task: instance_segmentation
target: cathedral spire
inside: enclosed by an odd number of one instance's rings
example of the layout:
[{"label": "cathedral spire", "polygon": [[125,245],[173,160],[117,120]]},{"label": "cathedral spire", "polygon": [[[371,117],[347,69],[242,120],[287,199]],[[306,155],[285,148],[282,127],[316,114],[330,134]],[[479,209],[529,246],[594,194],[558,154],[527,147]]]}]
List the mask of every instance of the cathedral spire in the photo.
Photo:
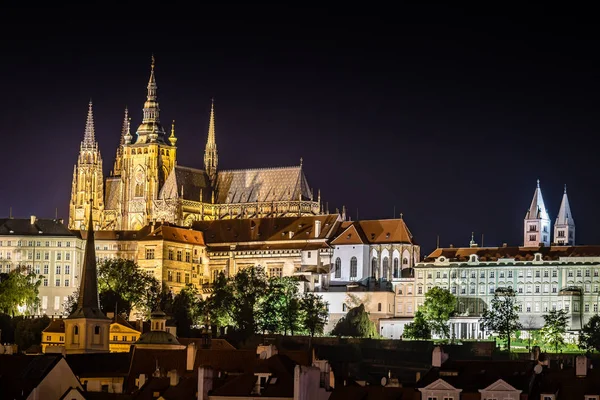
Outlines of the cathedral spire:
[{"label": "cathedral spire", "polygon": [[159,116],[160,109],[157,94],[157,86],[155,76],[155,60],[153,55],[152,58],[150,76],[147,87],[147,98],[144,104],[143,111],[143,120],[137,131],[137,138],[134,143],[159,142],[164,144],[165,136],[164,128],[160,125]]},{"label": "cathedral spire", "polygon": [[122,147],[125,143],[125,137],[128,133],[128,124],[129,120],[128,111],[127,105],[125,108],[124,117],[121,135],[120,140],[120,144]]},{"label": "cathedral spire", "polygon": [[90,98],[87,117],[85,130],[84,137],[82,144],[86,147],[93,147],[95,143],[95,131],[94,127],[93,110],[92,101]]},{"label": "cathedral spire", "polygon": [[567,189],[565,184],[562,200],[555,223],[554,230],[554,243],[561,245],[575,245],[575,223],[571,213],[570,205],[567,194]]},{"label": "cathedral spire", "polygon": [[99,303],[95,246],[94,235],[93,216],[93,199],[90,199],[89,204],[90,204],[89,217],[87,229],[87,236],[82,268],[79,295],[77,309],[68,317],[71,319],[79,318],[102,319],[107,319],[100,309]]},{"label": "cathedral spire", "polygon": [[124,117],[119,146],[117,148],[116,154],[113,171],[115,176],[121,176],[123,153],[123,147],[126,143],[129,144],[130,140],[127,142],[126,137],[129,133],[129,122],[128,109],[126,106]]},{"label": "cathedral spire", "polygon": [[208,132],[208,136],[204,156],[204,163],[206,172],[213,183],[214,184],[216,177],[218,161],[218,155],[215,134],[215,128],[214,105],[214,97],[212,100]]}]

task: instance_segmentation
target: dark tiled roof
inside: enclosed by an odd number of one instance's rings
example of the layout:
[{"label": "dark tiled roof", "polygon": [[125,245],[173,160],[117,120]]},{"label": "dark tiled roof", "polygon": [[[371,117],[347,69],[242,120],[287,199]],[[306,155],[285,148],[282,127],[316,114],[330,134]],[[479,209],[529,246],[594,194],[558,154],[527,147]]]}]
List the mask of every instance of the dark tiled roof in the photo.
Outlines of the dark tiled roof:
[{"label": "dark tiled roof", "polygon": [[126,385],[131,391],[135,386],[135,380],[141,374],[145,374],[148,378],[156,371],[157,367],[165,377],[167,372],[174,369],[182,376],[186,373],[186,349],[178,350],[163,350],[135,348],[131,354],[131,362]]},{"label": "dark tiled roof", "polygon": [[14,354],[16,355],[0,355],[0,399],[26,399],[34,388],[37,387],[44,378],[56,365],[62,359],[62,355],[41,355],[35,356]]},{"label": "dark tiled roof", "polygon": [[[586,368],[586,377],[576,377],[574,365],[565,365],[562,370],[557,363],[553,362],[550,368],[545,366],[538,382],[536,383],[533,395],[538,395],[544,393],[547,394],[558,392],[558,399],[584,399],[584,395],[600,395],[600,370],[596,368]],[[575,361],[573,356],[571,362]]]},{"label": "dark tiled roof", "polygon": [[480,262],[490,261],[497,261],[502,258],[513,259],[517,261],[534,261],[534,253],[541,253],[543,261],[555,261],[562,257],[600,257],[600,245],[590,246],[553,246],[531,247],[520,247],[516,246],[506,247],[482,247],[450,248],[439,248],[435,250],[424,259],[424,263],[434,262],[436,258],[443,256],[452,262],[467,262],[470,256],[474,254],[478,256]]},{"label": "dark tiled roof", "polygon": [[92,353],[88,354],[67,354],[66,360],[77,377],[119,377],[126,376],[128,372],[130,364],[130,353]]},{"label": "dark tiled roof", "polygon": [[33,225],[30,219],[18,219],[10,218],[8,219],[0,219],[0,235],[24,235],[47,236],[61,236],[76,237],[60,220],[52,219],[36,219]]},{"label": "dark tiled roof", "polygon": [[210,180],[205,171],[188,167],[176,166],[169,175],[160,191],[159,198],[164,199],[182,198],[185,200],[189,200],[198,202],[202,192],[202,202],[211,202],[211,191]]},{"label": "dark tiled roof", "polygon": [[41,332],[54,333],[64,333],[65,331],[65,325],[63,319],[55,319],[50,322],[50,324]]},{"label": "dark tiled roof", "polygon": [[[337,226],[338,214],[329,215],[293,217],[242,219],[207,221],[197,221],[193,223],[193,229],[204,232],[204,241],[210,246],[211,244],[262,241],[305,241],[318,239],[322,240],[331,237]],[[315,221],[321,221],[321,230],[319,236],[315,239]],[[293,235],[290,239],[290,231]]]},{"label": "dark tiled roof", "polygon": [[420,392],[417,392],[413,387],[386,387],[374,385],[361,386],[355,383],[351,383],[345,386],[336,386],[328,400],[414,400],[420,399]]},{"label": "dark tiled roof", "polygon": [[[235,350],[236,348],[232,345],[225,339],[210,339],[210,350]],[[187,346],[189,344],[193,342],[196,344],[196,348],[199,349],[202,347],[202,343],[203,339],[201,338],[178,338],[179,342],[183,345]]]},{"label": "dark tiled roof", "polygon": [[162,225],[139,240],[163,240],[196,245],[204,245],[203,233],[201,232],[187,228],[183,228],[174,226]]},{"label": "dark tiled roof", "polygon": [[[258,251],[269,250],[273,251],[280,250],[316,250],[330,248],[325,242],[308,243],[299,241],[295,243],[275,244],[250,244],[242,243],[236,244],[235,250],[239,252],[244,251]],[[208,245],[209,252],[221,252],[225,251],[227,252],[231,251],[231,247],[228,245]]]},{"label": "dark tiled roof", "polygon": [[280,201],[298,201],[301,195],[303,200],[311,198],[312,194],[301,166],[294,166],[290,167],[266,168],[218,171],[217,177],[215,202],[219,204],[229,204]]}]

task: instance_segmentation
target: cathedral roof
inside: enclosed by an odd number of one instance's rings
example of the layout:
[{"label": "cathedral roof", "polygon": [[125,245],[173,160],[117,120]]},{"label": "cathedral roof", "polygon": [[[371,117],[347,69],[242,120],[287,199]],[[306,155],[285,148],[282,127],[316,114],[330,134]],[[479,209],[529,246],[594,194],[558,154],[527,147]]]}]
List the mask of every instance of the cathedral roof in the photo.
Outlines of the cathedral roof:
[{"label": "cathedral roof", "polygon": [[529,209],[526,214],[525,219],[549,219],[548,213],[543,200],[542,194],[538,179],[536,189]]},{"label": "cathedral roof", "polygon": [[[323,240],[331,237],[337,228],[339,215],[328,215],[293,217],[238,219],[207,221],[195,221],[192,226],[194,230],[202,231],[206,245],[224,243],[257,242],[271,241],[270,245],[275,246],[277,241],[301,241],[304,245],[310,240]],[[315,225],[318,220],[321,225],[319,235],[315,239]]]},{"label": "cathedral roof", "polygon": [[302,199],[312,199],[312,194],[301,166],[293,166],[289,167],[269,168],[219,171],[217,177],[215,203],[226,204],[298,200],[301,194]]},{"label": "cathedral roof", "polygon": [[211,198],[211,192],[210,181],[205,171],[188,167],[180,166],[175,166],[167,178],[159,194],[159,199],[167,199],[182,198],[186,200],[196,201],[200,201],[201,192],[203,202],[210,202]]},{"label": "cathedral roof", "polygon": [[107,177],[105,183],[105,210],[119,210],[119,204],[118,204],[121,193],[120,189],[121,181],[121,177]]},{"label": "cathedral roof", "polygon": [[569,202],[566,190],[566,185],[565,188],[560,207],[558,215],[556,219],[556,225],[574,225],[574,220],[571,213]]},{"label": "cathedral roof", "polygon": [[335,238],[332,242],[332,245],[359,244],[373,244],[396,243],[416,244],[414,240],[413,236],[402,218],[398,219],[369,220],[357,221],[347,221],[342,223]]},{"label": "cathedral roof", "polygon": [[0,235],[24,235],[47,236],[75,236],[75,234],[69,230],[67,226],[63,224],[60,220],[54,219],[38,219],[34,217],[34,222],[31,224],[31,218],[23,219],[14,218],[0,219]]}]

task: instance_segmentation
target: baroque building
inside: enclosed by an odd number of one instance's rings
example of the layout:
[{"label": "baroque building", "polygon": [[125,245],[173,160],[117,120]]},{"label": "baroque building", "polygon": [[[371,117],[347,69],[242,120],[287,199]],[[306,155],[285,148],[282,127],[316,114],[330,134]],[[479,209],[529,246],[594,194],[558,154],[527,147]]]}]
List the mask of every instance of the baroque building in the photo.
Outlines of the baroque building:
[{"label": "baroque building", "polygon": [[69,224],[69,229],[81,229],[85,226],[87,201],[93,200],[94,226],[103,230],[138,230],[152,222],[167,222],[181,226],[191,226],[194,221],[245,218],[280,217],[319,215],[323,212],[319,193],[316,199],[304,174],[301,160],[299,166],[234,170],[219,170],[219,158],[216,139],[214,101],[211,107],[207,140],[204,155],[204,170],[177,165],[177,141],[174,121],[169,135],[161,124],[154,60],[153,58],[143,111],[143,118],[136,131],[132,134],[130,112],[126,109],[119,145],[117,149],[113,170],[103,183],[101,176],[102,162],[94,133],[91,105],[88,114],[88,121],[73,179]]}]

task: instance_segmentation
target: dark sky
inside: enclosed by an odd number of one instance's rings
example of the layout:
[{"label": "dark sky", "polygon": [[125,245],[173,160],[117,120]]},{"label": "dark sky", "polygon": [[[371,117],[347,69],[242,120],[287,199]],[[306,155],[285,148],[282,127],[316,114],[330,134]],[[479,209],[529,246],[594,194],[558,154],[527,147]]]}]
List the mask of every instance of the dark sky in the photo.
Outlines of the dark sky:
[{"label": "dark sky", "polygon": [[441,245],[467,246],[472,230],[485,245],[522,244],[522,223],[539,177],[551,218],[556,218],[564,184],[568,185],[578,244],[600,243],[598,200],[599,77],[597,27],[570,16],[569,10],[526,9],[475,12],[430,5],[421,9],[403,6],[370,14],[370,6],[364,2],[361,9],[311,9],[253,6],[170,10],[156,7],[111,10],[101,9],[4,10],[0,34],[0,116],[3,175],[0,193],[0,215],[6,215],[12,205],[14,217],[53,217],[55,212],[67,219],[72,173],[84,129],[88,99],[93,98],[96,129],[107,175],[112,167],[125,107],[130,107],[133,129],[140,123],[152,52],[155,56],[162,124],[168,128],[172,119],[177,120],[178,164],[201,168],[211,97],[215,97],[217,143],[220,169],[297,165],[302,156],[309,185],[320,190],[331,211],[344,204],[353,218],[388,218],[402,213],[425,254],[433,249],[438,233]]}]

